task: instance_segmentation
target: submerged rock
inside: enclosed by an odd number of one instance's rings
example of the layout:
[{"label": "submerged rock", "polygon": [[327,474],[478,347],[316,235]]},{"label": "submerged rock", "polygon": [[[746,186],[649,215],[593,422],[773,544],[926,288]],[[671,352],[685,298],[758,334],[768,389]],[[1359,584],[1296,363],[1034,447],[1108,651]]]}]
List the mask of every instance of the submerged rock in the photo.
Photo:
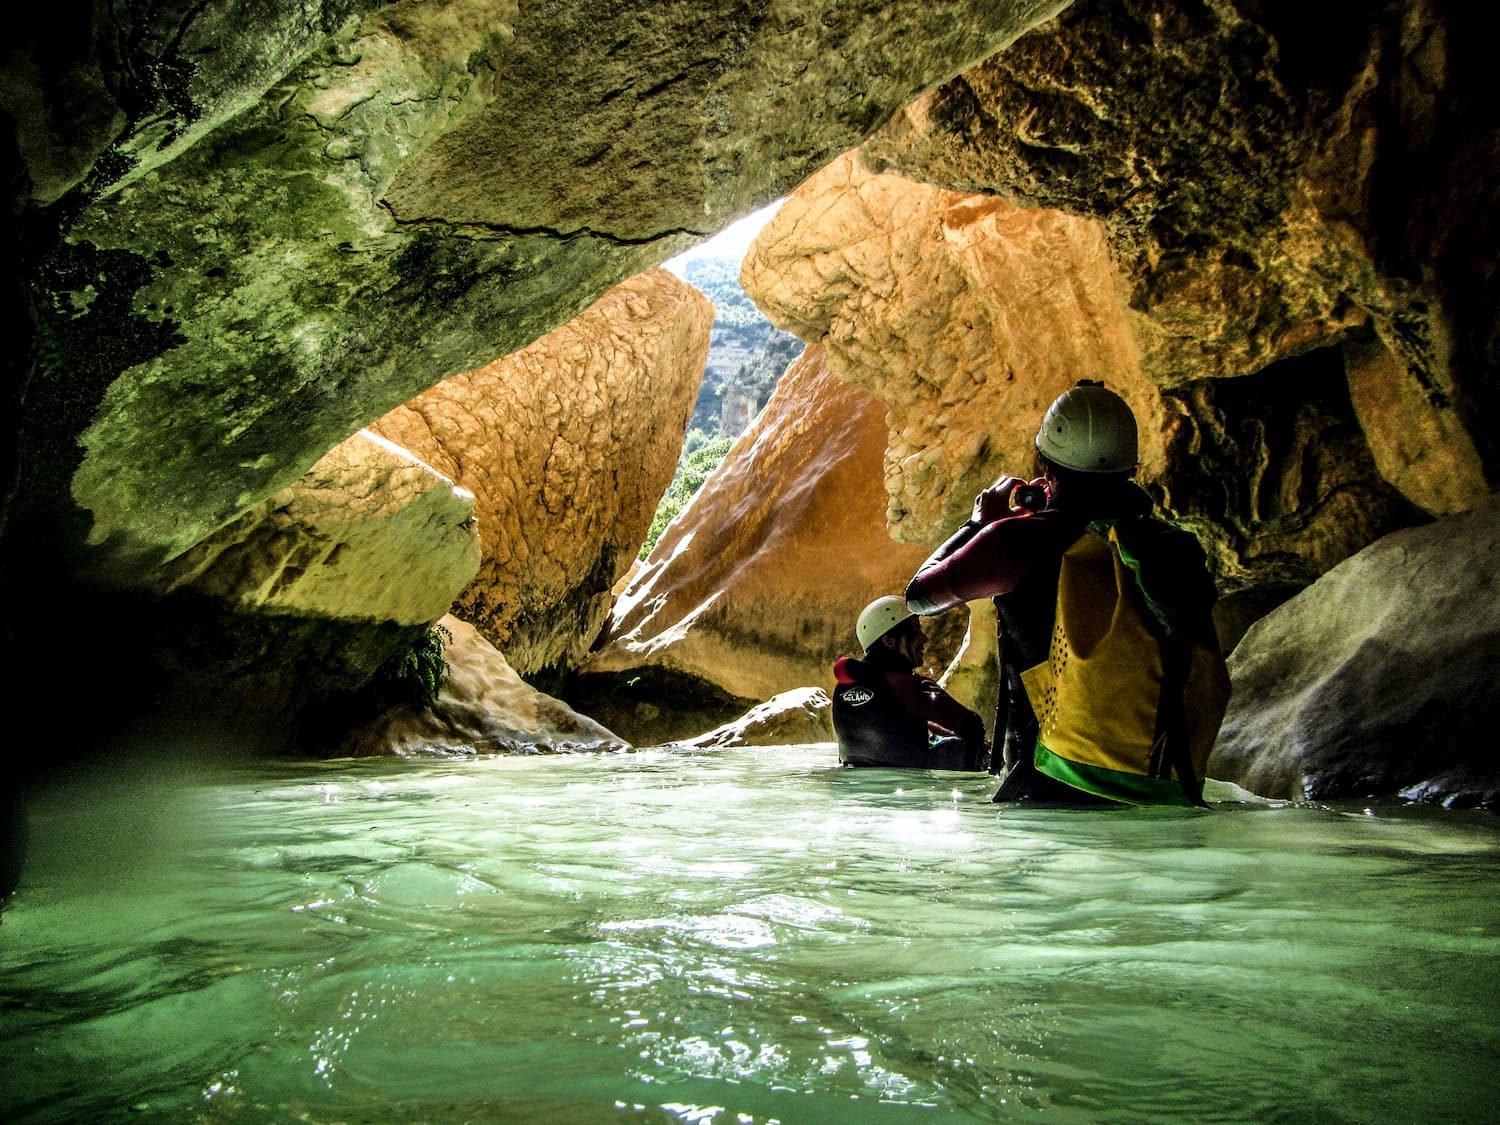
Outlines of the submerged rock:
[{"label": "submerged rock", "polygon": [[1500,499],[1493,499],[1474,511],[1387,536],[1336,568],[1252,627],[1228,659],[1235,691],[1209,766],[1209,772],[1269,797],[1333,798],[1398,795],[1455,806],[1499,807],[1500,779],[1492,748],[1500,718],[1500,517]]},{"label": "submerged rock", "polygon": [[882,403],[827,372],[822,349],[814,347],[793,363],[752,428],[741,436],[686,508],[670,524],[615,608],[609,643],[586,662],[584,671],[630,677],[647,668],[659,668],[703,680],[744,701],[764,700],[793,688],[831,681],[832,661],[854,649],[853,625],[860,610],[877,596],[900,591],[927,553],[920,548],[892,543],[886,535],[881,470],[886,431]]},{"label": "submerged rock", "polygon": [[752,709],[739,719],[694,738],[677,742],[672,745],[693,748],[720,748],[736,746],[768,746],[831,742],[835,737],[832,721],[832,703],[828,693],[821,688],[805,687],[781,693]]},{"label": "submerged rock", "polygon": [[551,753],[582,750],[623,750],[629,745],[602,726],[525,683],[504,658],[475,628],[450,615],[438,623],[450,632],[452,640],[443,647],[449,673],[434,702],[424,708],[404,703],[348,734],[339,751],[348,755],[453,753]]},{"label": "submerged rock", "polygon": [[521,674],[576,665],[601,630],[612,606],[611,589],[627,572],[648,529],[659,498],[670,482],[707,356],[712,306],[700,293],[661,269],[622,282],[576,318],[527,347],[482,369],[452,377],[379,419],[370,429],[406,447],[473,493],[483,558],[476,577],[458,598],[455,610],[483,633]]}]

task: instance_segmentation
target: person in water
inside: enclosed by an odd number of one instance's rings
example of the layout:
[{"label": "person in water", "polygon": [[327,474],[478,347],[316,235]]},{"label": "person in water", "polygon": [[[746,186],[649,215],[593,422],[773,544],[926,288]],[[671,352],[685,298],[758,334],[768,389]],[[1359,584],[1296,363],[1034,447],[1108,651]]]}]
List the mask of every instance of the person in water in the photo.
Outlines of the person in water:
[{"label": "person in water", "polygon": [[982,720],[929,679],[916,674],[915,669],[921,664],[927,641],[921,622],[907,607],[903,597],[889,596],[876,599],[860,613],[855,634],[864,651],[863,658],[846,657],[836,661],[833,718],[841,762],[846,765],[982,771],[987,748]]},{"label": "person in water", "polygon": [[995,733],[1007,773],[995,800],[1060,803],[1200,804],[1204,764],[1228,701],[1228,678],[1211,619],[1216,589],[1194,536],[1153,515],[1151,499],[1131,480],[1138,459],[1136,421],[1126,402],[1100,384],[1085,379],[1050,405],[1035,439],[1039,477],[1029,482],[1008,475],[976,497],[971,519],[921,566],[906,590],[907,607],[919,614],[937,613],[967,601],[992,596],[998,612],[1001,656],[999,701]]}]

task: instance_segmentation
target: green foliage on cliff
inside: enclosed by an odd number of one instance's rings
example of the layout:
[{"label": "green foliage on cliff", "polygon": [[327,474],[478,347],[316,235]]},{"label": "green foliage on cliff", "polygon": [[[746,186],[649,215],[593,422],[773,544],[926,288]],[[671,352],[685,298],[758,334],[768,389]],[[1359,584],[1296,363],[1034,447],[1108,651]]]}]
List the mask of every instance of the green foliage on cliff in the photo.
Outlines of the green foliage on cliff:
[{"label": "green foliage on cliff", "polygon": [[689,260],[682,268],[687,281],[708,296],[715,308],[708,363],[689,426],[713,434],[722,432],[721,411],[726,393],[737,390],[753,399],[756,409],[763,407],[788,363],[801,351],[802,343],[793,336],[775,328],[737,283],[740,260],[730,258]]},{"label": "green foliage on cliff", "polygon": [[647,557],[670,522],[685,507],[707,478],[721,463],[734,441],[733,436],[725,435],[715,437],[700,429],[690,429],[684,441],[683,452],[672,481],[662,498],[638,557],[643,560]]},{"label": "green foliage on cliff", "polygon": [[419,706],[427,706],[433,703],[450,672],[444,654],[444,646],[452,641],[452,634],[446,627],[436,624],[427,629],[412,646],[388,662],[376,675],[373,690],[392,703],[404,702]]}]

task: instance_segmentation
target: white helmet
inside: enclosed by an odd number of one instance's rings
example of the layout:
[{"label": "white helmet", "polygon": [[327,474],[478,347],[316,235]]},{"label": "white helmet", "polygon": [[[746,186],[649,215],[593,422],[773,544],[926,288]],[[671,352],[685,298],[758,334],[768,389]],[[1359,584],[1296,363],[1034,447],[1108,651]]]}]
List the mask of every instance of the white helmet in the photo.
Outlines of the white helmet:
[{"label": "white helmet", "polygon": [[1056,399],[1046,412],[1036,438],[1036,447],[1048,460],[1061,467],[1082,472],[1101,473],[1130,471],[1137,463],[1137,426],[1130,408],[1122,398],[1096,381],[1080,380],[1076,386]]},{"label": "white helmet", "polygon": [[856,636],[861,647],[868,650],[886,633],[914,615],[907,607],[905,599],[899,596],[884,596],[869,604],[859,615],[856,626]]}]

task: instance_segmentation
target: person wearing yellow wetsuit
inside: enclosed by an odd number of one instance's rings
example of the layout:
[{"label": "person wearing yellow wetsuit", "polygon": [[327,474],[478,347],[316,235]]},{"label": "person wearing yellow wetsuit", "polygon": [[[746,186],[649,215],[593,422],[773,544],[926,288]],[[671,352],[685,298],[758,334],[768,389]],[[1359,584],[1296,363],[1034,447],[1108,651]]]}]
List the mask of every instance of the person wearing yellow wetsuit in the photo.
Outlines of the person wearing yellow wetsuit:
[{"label": "person wearing yellow wetsuit", "polygon": [[1130,479],[1137,462],[1137,427],[1127,403],[1102,385],[1085,380],[1051,404],[1035,437],[1040,477],[1030,482],[1006,476],[976,498],[972,518],[923,564],[905,591],[908,607],[925,615],[984,597],[993,597],[999,618],[1001,661],[996,740],[1007,774],[996,799],[1062,803],[1201,804],[1201,773],[1228,700],[1228,680],[1210,616],[1216,591],[1194,536],[1153,515],[1150,498]]}]

